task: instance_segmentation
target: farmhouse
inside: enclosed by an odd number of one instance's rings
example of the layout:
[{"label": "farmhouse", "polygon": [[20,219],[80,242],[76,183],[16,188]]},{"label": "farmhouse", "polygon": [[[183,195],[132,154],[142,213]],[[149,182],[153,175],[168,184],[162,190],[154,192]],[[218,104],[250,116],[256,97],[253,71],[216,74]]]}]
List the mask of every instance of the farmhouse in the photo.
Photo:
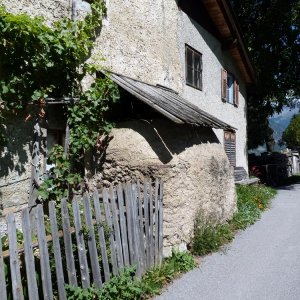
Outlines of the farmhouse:
[{"label": "farmhouse", "polygon": [[[234,168],[248,169],[247,153],[246,112],[247,86],[254,84],[254,75],[234,13],[227,0],[177,0],[144,1],[132,0],[107,1],[107,13],[102,31],[96,42],[91,59],[97,60],[100,53],[105,59],[103,67],[111,72],[109,76],[120,88],[121,100],[112,113],[117,126],[111,133],[112,137],[105,154],[98,158],[96,154],[87,161],[86,173],[91,191],[106,183],[149,178],[161,178],[165,183],[164,199],[165,249],[167,254],[174,245],[185,248],[192,234],[195,216],[199,211],[215,221],[222,222],[232,217],[236,207],[234,176]],[[10,126],[11,138],[8,147],[1,153],[0,192],[2,210],[27,204],[31,187],[33,122],[23,126],[15,123]],[[79,16],[89,11],[89,3],[78,0],[72,2],[51,0],[43,1],[4,1],[5,8],[15,13],[20,12],[44,16],[48,24],[63,16],[70,16],[72,10],[76,9]],[[41,125],[43,140],[49,143],[39,142],[40,177],[46,171],[45,154],[53,143],[63,143],[66,120],[59,113],[58,106],[52,105],[47,114],[50,121]]]}]

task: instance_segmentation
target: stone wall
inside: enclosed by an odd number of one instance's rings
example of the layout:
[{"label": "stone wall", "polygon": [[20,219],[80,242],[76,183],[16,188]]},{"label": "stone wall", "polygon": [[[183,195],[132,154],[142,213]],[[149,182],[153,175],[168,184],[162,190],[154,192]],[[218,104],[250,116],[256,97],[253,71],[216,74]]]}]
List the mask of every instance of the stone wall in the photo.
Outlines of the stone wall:
[{"label": "stone wall", "polygon": [[194,128],[190,126],[180,126],[165,120],[157,120],[149,123],[144,121],[133,121],[121,123],[112,131],[113,138],[107,149],[103,169],[97,169],[97,164],[91,173],[92,189],[110,182],[118,182],[142,180],[146,178],[160,178],[165,182],[164,197],[164,244],[165,254],[168,255],[174,246],[184,248],[190,242],[193,231],[195,216],[199,210],[209,218],[222,222],[230,219],[236,209],[235,186],[232,171],[222,147],[211,128]]}]

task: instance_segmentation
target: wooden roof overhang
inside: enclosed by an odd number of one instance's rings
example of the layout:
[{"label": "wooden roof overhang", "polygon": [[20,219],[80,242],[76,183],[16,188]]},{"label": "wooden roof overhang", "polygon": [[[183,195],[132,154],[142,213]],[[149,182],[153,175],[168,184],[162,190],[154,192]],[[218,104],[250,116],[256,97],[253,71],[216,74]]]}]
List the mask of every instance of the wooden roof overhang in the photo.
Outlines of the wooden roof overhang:
[{"label": "wooden roof overhang", "polygon": [[251,85],[255,83],[256,79],[254,70],[250,61],[247,50],[244,43],[241,31],[232,8],[227,0],[201,0],[206,9],[211,19],[219,33],[220,38],[223,45],[223,49],[229,51],[231,57],[235,60],[238,67],[247,85]]},{"label": "wooden roof overhang", "polygon": [[188,124],[196,126],[203,126],[232,131],[236,131],[237,129],[206,112],[184,99],[173,90],[163,86],[157,85],[153,85],[116,73],[111,72],[103,74],[110,77],[115,83],[138,99],[177,124]]}]

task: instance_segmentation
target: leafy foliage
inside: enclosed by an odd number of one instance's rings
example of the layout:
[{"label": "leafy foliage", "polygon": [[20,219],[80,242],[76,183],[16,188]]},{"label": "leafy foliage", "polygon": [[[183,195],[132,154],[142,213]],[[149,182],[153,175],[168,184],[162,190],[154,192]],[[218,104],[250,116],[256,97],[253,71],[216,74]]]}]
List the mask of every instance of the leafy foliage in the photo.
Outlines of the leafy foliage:
[{"label": "leafy foliage", "polygon": [[282,141],[286,144],[287,147],[293,150],[300,150],[300,114],[293,116],[288,126],[283,133],[282,137]]},{"label": "leafy foliage", "polygon": [[266,136],[270,135],[267,118],[275,112],[280,112],[284,105],[293,105],[300,96],[300,28],[299,24],[300,6],[300,0],[230,0],[236,13],[245,38],[246,43],[257,74],[258,82],[258,86],[252,91],[248,101],[249,147],[254,148],[259,144],[263,143]]},{"label": "leafy foliage", "polygon": [[196,263],[193,256],[189,252],[185,252],[173,251],[171,256],[167,258],[161,266],[150,270],[146,272],[142,279],[141,283],[143,292],[143,298],[148,298],[145,296],[151,296],[158,295],[161,291],[164,285],[168,283],[181,274],[189,271],[196,267]]},{"label": "leafy foliage", "polygon": [[53,165],[49,172],[49,178],[42,183],[39,190],[39,197],[43,200],[48,200],[46,201],[61,199],[67,197],[69,188],[76,189],[77,185],[81,182],[81,178],[80,174],[71,172],[71,165],[70,161],[65,153],[63,148],[59,145],[55,145],[51,151],[47,160],[47,164]]},{"label": "leafy foliage", "polygon": [[138,280],[134,278],[135,272],[134,267],[127,268],[118,276],[114,276],[109,282],[105,283],[101,289],[97,289],[93,287],[85,289],[68,285],[66,286],[67,296],[70,300],[74,299],[87,300],[95,299],[116,300],[126,300],[147,299],[151,296],[159,294],[163,286],[181,273],[186,272],[194,268],[196,265],[194,258],[187,252],[181,252],[173,251],[171,256],[165,260],[161,266],[152,269],[146,272],[142,279]]},{"label": "leafy foliage", "polygon": [[[45,103],[44,98],[49,97],[75,97],[80,100],[68,106],[68,122],[70,130],[69,156],[65,155],[61,148],[57,147],[50,153],[49,162],[55,165],[50,171],[49,177],[40,187],[40,198],[44,200],[49,199],[53,200],[66,195],[69,188],[77,185],[80,179],[75,162],[83,161],[85,152],[97,145],[101,146],[99,141],[102,134],[108,133],[114,124],[107,120],[107,113],[111,103],[116,101],[119,97],[118,90],[115,84],[107,77],[97,78],[98,67],[86,62],[91,52],[96,35],[100,32],[102,25],[102,18],[106,11],[105,0],[95,0],[91,5],[91,13],[81,20],[73,21],[66,18],[56,22],[50,27],[45,25],[43,18],[37,17],[32,18],[25,14],[15,15],[7,12],[4,7],[0,7],[0,29],[1,33],[0,42],[0,146],[5,144],[6,138],[6,120],[21,115],[27,108],[30,102],[37,101],[37,115],[43,119]],[[87,75],[92,75],[95,79],[94,83],[85,91],[82,86],[82,79]]]},{"label": "leafy foliage", "polygon": [[106,115],[110,107],[110,104],[116,102],[119,97],[118,87],[107,77],[101,79],[97,78],[88,91],[81,96],[78,102],[73,105],[68,107],[69,116],[68,121],[71,129],[70,138],[70,153],[77,157],[84,152],[94,147],[102,134],[108,133],[112,128],[114,124],[108,121],[107,120]]}]

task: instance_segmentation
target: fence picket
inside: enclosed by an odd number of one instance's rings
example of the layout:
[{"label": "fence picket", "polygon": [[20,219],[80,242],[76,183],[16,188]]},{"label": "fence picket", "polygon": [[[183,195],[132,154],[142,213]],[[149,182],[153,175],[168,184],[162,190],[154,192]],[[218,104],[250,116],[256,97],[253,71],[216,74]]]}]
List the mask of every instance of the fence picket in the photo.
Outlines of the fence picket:
[{"label": "fence picket", "polygon": [[6,300],[7,298],[6,288],[5,271],[4,261],[3,257],[2,248],[2,239],[0,234],[0,299]]},{"label": "fence picket", "polygon": [[123,189],[121,184],[119,184],[117,188],[118,199],[119,213],[120,222],[121,232],[122,246],[124,262],[124,266],[128,266],[130,265],[128,247],[127,228],[125,216],[124,198],[123,195]]},{"label": "fence picket", "polygon": [[160,185],[159,200],[159,237],[159,264],[163,263],[162,262],[163,256],[163,190],[164,186],[162,181],[160,181]]},{"label": "fence picket", "polygon": [[[55,264],[57,291],[60,299],[66,300],[65,282],[77,287],[77,276],[80,272],[81,278],[80,283],[86,289],[93,282],[97,288],[102,288],[102,280],[106,281],[110,279],[112,271],[115,276],[126,266],[137,266],[136,276],[141,277],[146,269],[162,263],[163,235],[163,182],[156,180],[154,189],[153,183],[145,180],[143,193],[140,183],[123,185],[119,184],[116,188],[111,185],[109,190],[105,187],[102,192],[104,211],[97,190],[93,194],[93,204],[88,193],[83,196],[83,202],[76,196],[70,204],[72,208],[71,216],[66,199],[61,200],[62,231],[59,231],[54,201],[49,203],[49,213],[51,229],[51,235],[46,236],[45,226],[46,222],[42,204],[38,205],[31,217],[27,208],[22,211],[22,225],[24,241],[24,248],[18,248],[16,225],[14,214],[8,214],[7,220],[9,243],[9,251],[3,251],[0,238],[0,299],[7,300],[7,295],[4,270],[4,258],[9,256],[14,300],[24,300],[20,264],[20,255],[24,254],[28,289],[28,298],[33,299],[40,299],[53,300],[52,276],[50,266],[50,260],[48,248],[48,242],[52,241]],[[42,291],[38,290],[36,278],[35,259],[32,250],[38,246],[42,283]],[[73,250],[73,245],[77,246],[79,265],[77,272]],[[37,235],[37,242],[32,240],[33,221]],[[63,235],[65,257],[62,257],[62,248],[59,242]],[[105,222],[110,231],[109,240],[106,241]],[[68,276],[68,281],[66,282],[64,266],[66,260],[66,269]],[[101,252],[101,267],[99,263],[100,255],[97,251]],[[73,222],[75,227],[71,227],[70,218]],[[100,249],[96,249],[100,241]],[[108,250],[111,254],[109,262]],[[103,273],[100,272],[103,266]]]},{"label": "fence picket", "polygon": [[24,300],[23,293],[21,280],[20,265],[18,255],[18,247],[17,240],[16,227],[14,214],[10,213],[7,218],[8,234],[9,241],[10,257],[11,280],[12,281],[13,299],[16,300]]},{"label": "fence picket", "polygon": [[37,230],[39,249],[40,259],[42,283],[44,299],[49,300],[53,299],[52,283],[51,278],[51,272],[50,268],[49,255],[46,238],[44,221],[44,214],[42,205],[40,204],[37,208],[35,212],[36,222],[37,226]]},{"label": "fence picket", "polygon": [[67,269],[69,284],[75,286],[77,286],[77,280],[75,267],[73,251],[72,246],[72,242],[70,228],[69,212],[68,211],[67,203],[66,199],[63,199],[61,203],[61,209],[63,228],[63,232],[65,251],[65,255],[66,259]]},{"label": "fence picket", "polygon": [[103,225],[100,205],[98,191],[96,190],[93,194],[95,213],[95,215],[97,223],[98,231],[100,246],[102,261],[103,268],[104,272],[104,278],[107,282],[110,278],[110,272],[108,259],[106,246],[105,235]]},{"label": "fence picket", "polygon": [[128,183],[124,185],[125,193],[125,199],[126,215],[127,223],[128,241],[129,249],[130,265],[134,265],[135,263],[134,243],[133,230],[133,219],[131,207],[132,200],[132,196],[131,189],[129,183]]},{"label": "fence picket", "polygon": [[32,232],[30,223],[30,219],[29,212],[28,208],[25,208],[22,212],[22,226],[23,234],[24,246],[24,250],[26,269],[28,295],[30,299],[39,299],[38,290],[36,279],[36,274],[34,258],[32,244]]},{"label": "fence picket", "polygon": [[119,222],[118,211],[117,211],[115,195],[115,191],[113,187],[113,185],[111,185],[110,188],[110,194],[112,213],[113,225],[116,241],[116,247],[118,267],[119,269],[123,269],[124,267],[123,255],[122,250],[121,240]]},{"label": "fence picket", "polygon": [[136,276],[139,278],[142,276],[142,272],[140,264],[141,255],[140,254],[140,237],[138,229],[139,227],[139,221],[137,213],[138,213],[137,196],[136,184],[132,184],[131,187],[132,199],[131,206],[133,222],[133,239],[134,245],[135,263],[137,266]]},{"label": "fence picket", "polygon": [[62,300],[66,299],[66,294],[64,286],[65,284],[64,273],[62,261],[61,250],[58,232],[57,220],[56,215],[55,202],[51,201],[49,204],[49,215],[51,227],[51,231],[53,243],[53,250],[54,254],[57,284],[58,286],[59,299]]},{"label": "fence picket", "polygon": [[89,229],[89,235],[88,242],[90,261],[92,270],[93,278],[94,283],[97,288],[101,288],[102,287],[102,283],[100,269],[99,265],[97,249],[96,244],[94,229],[91,210],[90,199],[89,195],[86,193],[84,196],[84,212],[85,220],[86,224]]},{"label": "fence picket", "polygon": [[150,259],[150,266],[153,267],[154,265],[154,248],[153,229],[154,229],[153,222],[153,190],[151,182],[150,181],[149,188],[149,223],[150,221],[149,230],[149,241]]},{"label": "fence picket", "polygon": [[138,221],[139,219],[138,227],[140,243],[140,264],[141,272],[144,273],[145,269],[145,262],[146,264],[145,256],[144,229],[144,224],[143,205],[143,199],[141,195],[141,190],[140,183],[138,180],[137,185],[137,195],[138,215]]},{"label": "fence picket", "polygon": [[156,179],[155,184],[155,206],[154,217],[155,222],[154,224],[155,228],[154,233],[154,261],[155,265],[158,265],[159,263],[159,183],[158,179]]},{"label": "fence picket", "polygon": [[73,212],[74,222],[76,235],[77,247],[78,254],[80,266],[81,282],[83,287],[85,288],[90,287],[90,280],[88,268],[88,264],[87,259],[85,242],[84,240],[86,232],[85,233],[82,227],[80,212],[78,199],[74,199],[72,202]]},{"label": "fence picket", "polygon": [[111,256],[111,260],[113,272],[114,275],[117,275],[118,273],[117,263],[116,252],[115,244],[114,235],[112,224],[111,213],[108,200],[108,196],[107,189],[105,188],[103,188],[103,197],[104,207],[106,219],[107,224],[110,230],[110,238]]},{"label": "fence picket", "polygon": [[151,264],[150,263],[150,254],[149,239],[150,241],[149,234],[149,208],[148,189],[148,183],[146,180],[144,183],[144,201],[145,219],[145,239],[147,247],[146,248],[146,258],[147,268],[150,268]]}]

